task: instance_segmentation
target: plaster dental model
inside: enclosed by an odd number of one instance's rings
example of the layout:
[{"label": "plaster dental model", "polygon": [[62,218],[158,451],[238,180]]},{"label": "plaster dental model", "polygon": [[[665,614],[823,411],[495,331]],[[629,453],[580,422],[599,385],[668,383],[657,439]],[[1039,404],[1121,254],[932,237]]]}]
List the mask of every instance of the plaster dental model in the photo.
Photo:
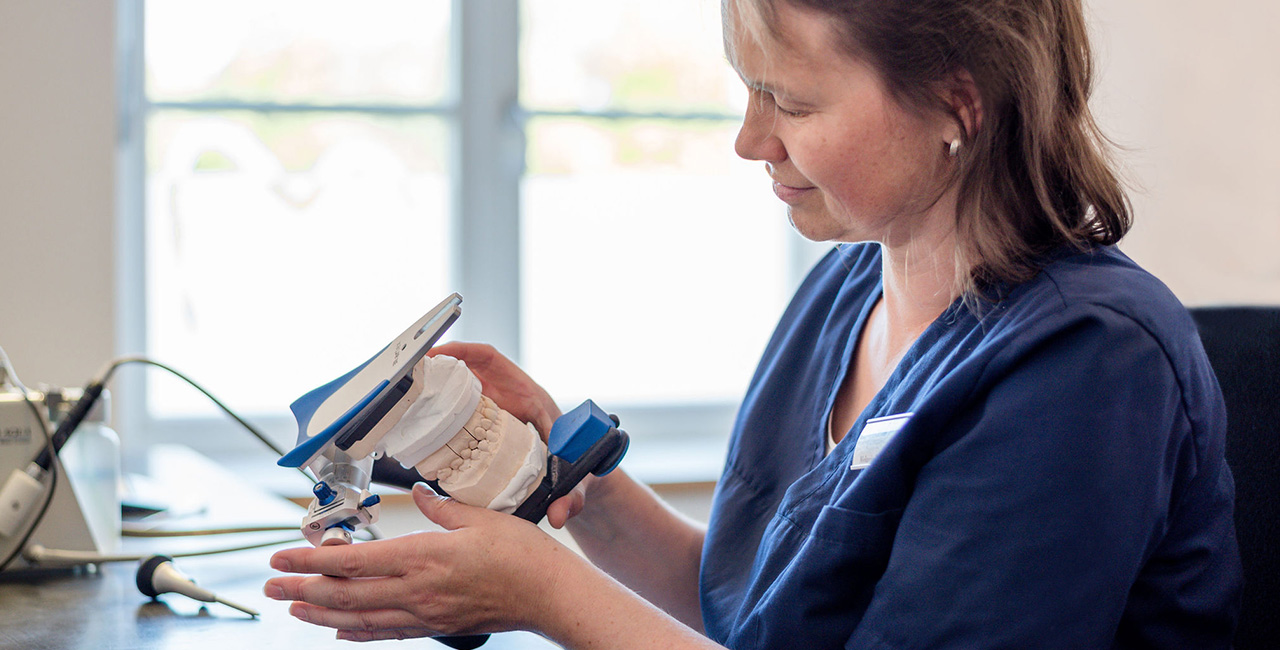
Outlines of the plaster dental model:
[{"label": "plaster dental model", "polygon": [[424,479],[436,481],[450,496],[462,502],[510,513],[532,493],[546,473],[547,448],[532,425],[521,422],[481,394],[480,383],[463,362],[447,356],[439,355],[422,359],[413,367],[413,385],[398,404],[374,427],[366,438],[347,452],[353,455],[366,455],[378,439],[387,453],[407,468],[414,467]]}]

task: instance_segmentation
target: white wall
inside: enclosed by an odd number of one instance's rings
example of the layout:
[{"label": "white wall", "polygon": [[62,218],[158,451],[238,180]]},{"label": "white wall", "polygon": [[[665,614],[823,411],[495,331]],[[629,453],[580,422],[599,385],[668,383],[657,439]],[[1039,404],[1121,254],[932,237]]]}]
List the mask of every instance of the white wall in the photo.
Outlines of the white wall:
[{"label": "white wall", "polygon": [[1187,0],[1091,0],[1100,85],[1093,104],[1104,129],[1128,150],[1123,157],[1141,188],[1133,193],[1137,224],[1122,248],[1168,284],[1186,304],[1253,303],[1280,304],[1280,41],[1274,32],[1280,23],[1280,4],[1270,0],[1238,0],[1214,6]]},{"label": "white wall", "polygon": [[[1235,302],[1280,302],[1280,55],[1280,41],[1272,33],[1280,21],[1280,5],[1268,0],[1240,0],[1218,10],[1206,10],[1204,3],[1160,0],[1092,0],[1100,78],[1097,107],[1103,127],[1130,150],[1123,157],[1143,191],[1135,195],[1139,224],[1124,248],[1159,275],[1188,303]],[[7,0],[0,3],[0,217],[0,340],[27,381],[78,386],[117,351],[114,278],[115,144],[116,135],[114,2],[92,0]]]},{"label": "white wall", "polygon": [[116,131],[114,51],[115,2],[96,0],[6,0],[0,3],[0,176],[0,340],[25,382],[80,386],[115,352],[114,234],[115,188],[114,164]]}]

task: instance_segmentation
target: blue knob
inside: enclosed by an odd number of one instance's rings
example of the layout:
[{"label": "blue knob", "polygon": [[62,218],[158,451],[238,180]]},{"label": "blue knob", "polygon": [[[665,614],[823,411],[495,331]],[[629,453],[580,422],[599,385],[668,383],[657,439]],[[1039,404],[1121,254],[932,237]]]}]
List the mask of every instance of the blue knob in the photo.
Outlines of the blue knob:
[{"label": "blue knob", "polygon": [[571,463],[576,462],[590,447],[607,434],[613,423],[609,416],[592,401],[587,400],[580,405],[556,420],[549,434],[548,446],[550,454],[561,457]]},{"label": "blue knob", "polygon": [[335,500],[336,492],[325,482],[321,481],[314,486],[312,491],[321,506],[327,506]]},{"label": "blue knob", "polygon": [[361,502],[361,507],[366,508],[371,507],[380,503],[380,496],[375,494],[368,497]]}]

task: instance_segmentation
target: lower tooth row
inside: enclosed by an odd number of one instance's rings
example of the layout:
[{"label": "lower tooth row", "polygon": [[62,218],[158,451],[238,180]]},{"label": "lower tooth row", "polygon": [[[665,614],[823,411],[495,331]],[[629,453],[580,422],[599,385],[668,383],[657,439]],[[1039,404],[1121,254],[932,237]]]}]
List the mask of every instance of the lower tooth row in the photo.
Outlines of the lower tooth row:
[{"label": "lower tooth row", "polygon": [[470,435],[465,436],[466,447],[457,452],[459,457],[452,460],[447,467],[437,470],[437,480],[446,481],[456,474],[464,474],[471,470],[476,464],[484,461],[497,445],[494,429],[499,415],[496,407],[489,398],[482,396],[482,402],[477,410],[480,420],[464,430]]},{"label": "lower tooth row", "polygon": [[476,465],[484,462],[487,458],[487,453],[479,450],[464,449],[461,454],[462,458],[455,458],[448,466],[437,471],[437,479],[443,481],[455,473],[467,473]]}]

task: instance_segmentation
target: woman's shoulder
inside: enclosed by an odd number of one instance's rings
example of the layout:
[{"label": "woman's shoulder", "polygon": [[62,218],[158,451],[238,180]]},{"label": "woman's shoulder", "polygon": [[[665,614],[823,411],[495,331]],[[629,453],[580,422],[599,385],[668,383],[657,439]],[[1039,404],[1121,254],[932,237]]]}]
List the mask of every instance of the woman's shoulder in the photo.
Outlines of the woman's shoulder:
[{"label": "woman's shoulder", "polygon": [[1195,323],[1186,308],[1166,285],[1114,247],[1101,247],[1056,257],[1033,279],[1014,289],[992,308],[985,341],[994,348],[991,360],[1014,369],[1028,357],[1065,346],[1068,341],[1092,350],[1077,361],[1099,371],[1143,359],[1140,367],[1129,367],[1122,373],[1135,379],[1163,374],[1173,380],[1196,430],[1216,429],[1221,399],[1216,380],[1203,349]]},{"label": "woman's shoulder", "polygon": [[[1000,287],[974,304],[956,304],[953,331],[958,335],[948,340],[969,350],[964,356],[970,362],[993,368],[1017,365],[1024,356],[1059,347],[1082,331],[1132,348],[1139,346],[1164,350],[1172,366],[1198,365],[1199,343],[1196,328],[1186,309],[1165,285],[1114,247],[1099,247],[1084,251],[1064,250],[1051,257],[1034,277],[1018,285]],[[1115,360],[1097,359],[1096,363],[1111,363]]]},{"label": "woman's shoulder", "polygon": [[1009,295],[1015,304],[1020,300],[1043,309],[1058,311],[1062,320],[1073,321],[1080,318],[1102,319],[1115,323],[1116,327],[1135,327],[1144,331],[1156,342],[1167,347],[1175,342],[1198,341],[1196,328],[1187,310],[1168,287],[1114,246],[1104,246],[1058,256],[1048,263],[1037,277]]},{"label": "woman's shoulder", "polygon": [[1044,268],[1043,274],[1046,280],[1052,283],[1068,304],[1094,304],[1137,314],[1149,310],[1181,312],[1185,311],[1178,299],[1166,285],[1114,246],[1102,246],[1057,257]]},{"label": "woman's shoulder", "polygon": [[989,382],[996,382],[1048,357],[1097,372],[1134,378],[1166,377],[1177,385],[1185,403],[1202,413],[1213,413],[1220,398],[1213,372],[1204,353],[1194,321],[1176,296],[1164,284],[1114,247],[1099,247],[1088,250],[1064,252],[1050,260],[1035,277],[1004,292],[995,300],[977,306],[974,319],[957,318],[957,336],[951,341],[967,350],[959,364]]}]

